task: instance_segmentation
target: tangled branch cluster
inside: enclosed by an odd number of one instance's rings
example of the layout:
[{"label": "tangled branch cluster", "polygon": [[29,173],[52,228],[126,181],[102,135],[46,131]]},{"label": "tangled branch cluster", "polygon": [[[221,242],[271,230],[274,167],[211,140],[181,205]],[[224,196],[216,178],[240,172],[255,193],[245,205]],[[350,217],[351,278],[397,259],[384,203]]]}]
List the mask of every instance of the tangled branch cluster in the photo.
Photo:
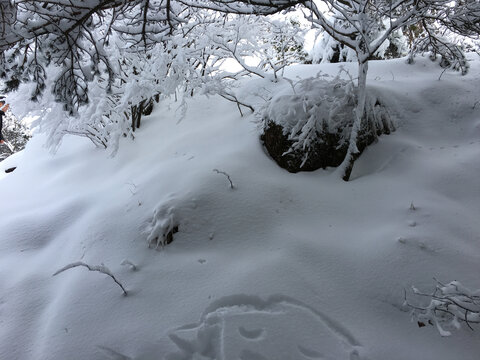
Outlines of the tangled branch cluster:
[{"label": "tangled branch cluster", "polygon": [[424,306],[411,304],[408,300],[405,291],[405,305],[409,307],[412,311],[412,317],[417,320],[418,325],[422,327],[428,324],[435,325],[442,336],[451,336],[449,329],[459,329],[463,322],[469,329],[474,330],[472,325],[480,323],[480,290],[473,291],[463,286],[459,281],[453,281],[447,284],[443,284],[436,279],[436,285],[433,293],[424,293],[414,287],[412,288],[414,295],[430,300],[428,305]]}]

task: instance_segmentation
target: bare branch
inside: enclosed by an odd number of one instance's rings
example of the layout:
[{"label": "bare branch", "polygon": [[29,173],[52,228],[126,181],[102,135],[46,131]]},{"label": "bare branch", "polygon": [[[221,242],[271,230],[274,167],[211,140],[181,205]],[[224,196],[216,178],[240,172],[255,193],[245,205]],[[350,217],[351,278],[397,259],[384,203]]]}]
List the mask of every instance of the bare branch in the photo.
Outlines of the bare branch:
[{"label": "bare branch", "polygon": [[213,171],[219,174],[221,174],[227,177],[228,180],[230,184],[230,188],[233,189],[236,187],[234,185],[229,174],[223,171],[217,170],[219,169],[213,169]]}]

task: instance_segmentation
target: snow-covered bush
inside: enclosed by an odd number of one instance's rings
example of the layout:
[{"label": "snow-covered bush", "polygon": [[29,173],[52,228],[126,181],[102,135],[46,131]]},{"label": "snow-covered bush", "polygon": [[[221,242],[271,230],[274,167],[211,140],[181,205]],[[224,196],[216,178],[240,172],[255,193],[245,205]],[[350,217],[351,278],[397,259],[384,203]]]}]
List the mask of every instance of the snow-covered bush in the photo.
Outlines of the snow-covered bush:
[{"label": "snow-covered bush", "polygon": [[9,149],[9,147],[5,145],[0,145],[0,161],[7,157],[13,153],[24,149],[27,142],[31,138],[30,130],[25,124],[18,120],[12,112],[8,110],[3,118],[3,128],[2,132],[5,139],[12,145],[13,151]]},{"label": "snow-covered bush", "polygon": [[321,31],[317,35],[313,46],[309,53],[312,63],[329,63],[348,62],[352,62],[357,60],[356,56],[355,51],[343,45],[333,38],[328,33]]},{"label": "snow-covered bush", "polygon": [[[340,165],[344,159],[349,145],[350,135],[355,116],[356,94],[356,89],[351,81],[342,80],[338,77],[332,79],[322,76],[302,80],[289,86],[275,95],[268,104],[264,116],[264,131],[262,138],[267,150],[280,166],[291,172],[304,171],[310,171],[331,166],[335,167]],[[391,132],[394,127],[386,110],[376,96],[369,95],[367,99],[366,114],[366,120],[362,124],[357,141],[358,150],[361,151],[381,134]]]},{"label": "snow-covered bush", "polygon": [[447,284],[442,284],[438,280],[433,293],[425,293],[412,286],[413,293],[417,296],[424,298],[429,302],[424,305],[415,305],[407,301],[406,292],[405,295],[405,305],[411,309],[412,319],[416,319],[418,324],[421,328],[427,324],[436,326],[441,336],[451,336],[451,330],[460,329],[462,322],[473,331],[472,325],[480,323],[480,290],[473,291],[467,288],[457,281],[453,281]]},{"label": "snow-covered bush", "polygon": [[179,228],[180,220],[178,213],[180,212],[178,205],[174,205],[178,202],[175,197],[171,197],[166,201],[161,203],[154,209],[152,218],[147,222],[143,232],[147,235],[147,243],[149,248],[152,247],[156,249],[161,248],[173,242],[173,235],[178,232]]}]

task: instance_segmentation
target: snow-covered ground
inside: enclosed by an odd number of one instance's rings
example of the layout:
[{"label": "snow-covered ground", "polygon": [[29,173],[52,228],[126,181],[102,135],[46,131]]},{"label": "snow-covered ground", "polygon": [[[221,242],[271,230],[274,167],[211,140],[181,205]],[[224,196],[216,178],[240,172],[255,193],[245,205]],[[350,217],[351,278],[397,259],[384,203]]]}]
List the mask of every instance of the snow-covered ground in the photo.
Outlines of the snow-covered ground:
[{"label": "snow-covered ground", "polygon": [[[464,326],[449,337],[441,337],[434,326],[418,327],[403,304],[405,288],[413,303],[411,285],[428,292],[435,286],[434,277],[443,282],[458,280],[471,289],[479,289],[480,249],[480,62],[476,58],[467,77],[448,71],[438,78],[443,69],[423,58],[408,66],[403,60],[370,62],[370,88],[387,99],[398,130],[367,149],[355,165],[351,181],[345,184],[333,170],[291,174],[278,167],[266,154],[259,141],[258,125],[252,116],[241,118],[235,105],[216,97],[195,96],[189,103],[187,115],[179,123],[174,104],[160,104],[152,115],[145,118],[134,142],[125,141],[113,159],[83,138],[67,137],[55,157],[43,149],[44,137],[35,135],[23,153],[17,153],[0,164],[0,359],[159,359],[278,360],[327,359],[336,360],[479,359],[480,348],[479,327],[475,333]],[[313,75],[321,70],[334,75],[339,70],[336,64],[294,66],[285,74],[292,79]],[[78,260],[93,266],[104,264],[128,291],[127,297],[109,276],[77,266],[52,277],[56,271]],[[149,248],[147,239],[174,225],[179,225],[173,242],[163,248]],[[249,95],[271,85],[264,80],[247,83],[244,93]],[[17,165],[16,171],[5,175],[4,170]],[[355,74],[354,63],[345,66]]]}]

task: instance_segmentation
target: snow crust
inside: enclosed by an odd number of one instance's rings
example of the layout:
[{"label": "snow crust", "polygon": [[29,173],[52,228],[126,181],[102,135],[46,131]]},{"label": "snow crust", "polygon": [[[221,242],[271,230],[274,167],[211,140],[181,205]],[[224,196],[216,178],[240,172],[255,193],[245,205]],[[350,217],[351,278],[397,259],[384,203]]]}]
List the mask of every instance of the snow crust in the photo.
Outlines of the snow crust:
[{"label": "snow crust", "polygon": [[[392,114],[397,119],[398,130],[367,149],[355,165],[351,182],[345,183],[331,170],[292,174],[276,166],[261,147],[254,117],[240,117],[235,105],[216,97],[197,96],[190,100],[185,118],[178,123],[175,103],[164,102],[143,122],[134,142],[124,141],[115,159],[95,148],[85,139],[67,136],[55,157],[45,149],[43,136],[34,136],[24,151],[0,162],[0,359],[168,359],[281,360],[302,359],[477,360],[480,349],[479,335],[463,326],[444,339],[433,326],[418,328],[402,305],[404,291],[413,285],[427,293],[433,286],[433,276],[446,283],[456,279],[470,289],[479,289],[480,233],[480,110],[478,92],[480,84],[480,62],[475,57],[468,76],[445,72],[429,61],[420,57],[414,65],[406,65],[404,59],[370,63],[369,85],[388,99]],[[334,76],[339,72],[338,64],[291,66],[284,75],[291,79],[304,78],[322,71]],[[129,295],[124,297],[116,284],[103,274],[71,269],[53,278],[52,274],[76,262],[103,267],[124,285]],[[149,249],[149,241],[174,225],[179,225],[171,245]],[[253,98],[276,87],[266,80],[246,83],[241,91]],[[226,176],[212,169],[227,173],[236,186],[232,189]],[[17,165],[16,171],[5,175],[4,170]],[[343,65],[354,74],[355,64]]]}]

